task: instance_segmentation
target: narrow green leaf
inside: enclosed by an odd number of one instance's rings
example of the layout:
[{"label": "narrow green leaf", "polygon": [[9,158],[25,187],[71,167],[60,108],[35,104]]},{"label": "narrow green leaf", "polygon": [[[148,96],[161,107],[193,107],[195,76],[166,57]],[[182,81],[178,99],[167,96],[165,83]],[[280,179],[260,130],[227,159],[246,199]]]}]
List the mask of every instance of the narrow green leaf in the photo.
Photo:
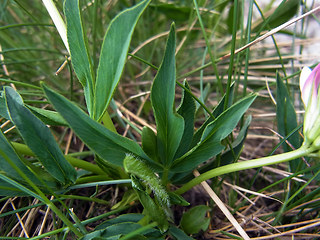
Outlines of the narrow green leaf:
[{"label": "narrow green leaf", "polygon": [[143,128],[141,138],[142,136],[142,147],[145,153],[154,161],[158,162],[157,149],[157,139],[155,133],[151,129],[146,126],[144,127]]},{"label": "narrow green leaf", "polygon": [[238,20],[236,26],[234,26],[233,21],[234,16],[235,12],[234,6],[236,5],[232,2],[228,12],[228,16],[226,22],[228,27],[228,31],[231,35],[233,31],[233,28],[236,28],[236,31],[239,30],[241,21]]},{"label": "narrow green leaf", "polygon": [[[35,183],[35,184],[40,185],[39,181],[33,173],[27,168],[25,164],[19,157],[12,146],[7,140],[1,131],[0,132],[0,148],[3,153],[4,154],[10,159],[12,163],[24,173],[29,179]],[[14,179],[18,180],[20,182],[24,182],[24,181],[23,177],[18,174],[18,173],[11,165],[7,160],[0,155],[0,172],[1,172],[11,178]]]},{"label": "narrow green leaf", "polygon": [[[192,147],[196,146],[199,142],[203,133],[203,132],[208,125],[209,124],[215,120],[211,117],[209,117],[201,126],[196,132],[193,137],[191,147]],[[224,110],[225,94],[218,104],[214,109],[212,112],[212,114],[214,117],[218,117],[223,111]],[[228,100],[228,105],[226,106],[230,107],[233,101],[233,96],[234,96],[233,92],[234,88],[234,84],[232,84],[230,90],[230,92]]]},{"label": "narrow green leaf", "polygon": [[[51,125],[57,125],[61,126],[62,125],[66,126],[67,124],[64,120],[59,113],[48,110],[27,105],[27,106],[32,112],[34,114],[42,121],[46,124]],[[3,91],[0,91],[0,116],[4,117],[6,119],[10,119],[7,109],[6,102]]]},{"label": "narrow green leaf", "polygon": [[115,218],[111,219],[110,219],[106,221],[101,224],[100,224],[94,229],[97,230],[101,230],[106,228],[112,225],[124,222],[130,222],[137,223],[144,217],[142,214],[134,213],[130,213],[128,214],[123,214]]},{"label": "narrow green leaf", "polygon": [[183,156],[175,161],[171,170],[175,172],[182,172],[192,170],[200,164],[221,152],[225,146],[221,145],[221,141],[229,135],[236,126],[238,122],[256,97],[256,95],[252,95],[241,100],[228,109],[206,127],[202,135],[200,143]]},{"label": "narrow green leaf", "polygon": [[46,124],[52,126],[57,126],[55,125],[62,126],[67,126],[67,124],[59,113],[52,111],[35,107],[31,106],[27,106],[32,112],[34,114],[42,121]]},{"label": "narrow green leaf", "polygon": [[149,159],[138,144],[129,139],[122,136],[107,129],[102,125],[92,119],[78,107],[62,96],[44,85],[45,92],[49,99],[56,109],[68,123],[73,130],[83,142],[103,159],[119,166],[121,166],[126,153],[132,153],[143,159]]},{"label": "narrow green leaf", "polygon": [[101,236],[104,239],[117,239],[124,235],[134,231],[137,230],[142,227],[140,224],[131,222],[121,222],[123,223],[114,224],[106,228],[104,232]]},{"label": "narrow green leaf", "polygon": [[[185,91],[183,91],[183,97],[181,103],[181,104],[178,109],[178,114],[183,117],[184,121],[184,130],[179,147],[178,148],[175,157],[175,159],[180,157],[187,152],[190,148],[192,141],[194,130],[194,121],[195,117],[196,107],[195,101],[192,96]],[[185,80],[184,85],[189,91],[191,89],[190,88],[187,82]]]},{"label": "narrow green leaf", "polygon": [[49,173],[58,180],[63,183],[66,184],[70,182],[75,182],[77,174],[75,170],[64,157],[55,140],[47,126],[44,124],[25,107],[22,99],[18,93],[10,87],[5,87],[5,93],[8,111],[11,119],[21,134],[25,142],[36,155]]},{"label": "narrow green leaf", "polygon": [[[120,201],[119,201],[114,205],[112,206],[111,210],[113,210],[120,209],[120,208],[128,206],[133,202],[139,199],[137,195],[133,189],[130,189],[126,191],[125,192]],[[99,229],[101,229],[100,227]]]},{"label": "narrow green leaf", "polygon": [[206,231],[208,227],[210,222],[210,218],[207,218],[206,215],[207,212],[210,211],[210,207],[203,205],[199,205],[197,206],[192,208],[183,214],[180,224],[183,230],[188,234],[194,234],[199,233],[201,230]]},{"label": "narrow green leaf", "polygon": [[160,13],[165,14],[167,19],[170,19],[175,22],[178,21],[182,21],[187,22],[190,17],[190,15],[193,10],[192,6],[188,5],[187,6],[181,1],[177,2],[174,2],[170,3],[164,2],[155,2],[149,7],[156,12],[154,13],[157,14],[157,12],[162,12]]},{"label": "narrow green leaf", "polygon": [[[41,200],[42,202],[42,198],[39,195],[35,193],[18,182],[0,173],[0,180],[6,182],[8,185],[9,187],[10,185],[14,188],[4,189],[6,190],[10,190],[6,193],[13,193],[17,191],[18,195],[31,196],[35,197],[36,198]],[[4,186],[0,187],[3,188],[3,187]],[[20,190],[20,195],[19,193]]]},{"label": "narrow green leaf", "polygon": [[191,204],[185,200],[182,196],[173,192],[168,192],[170,199],[170,201],[173,205],[188,206]]},{"label": "narrow green leaf", "polygon": [[171,235],[177,240],[193,240],[195,239],[189,236],[183,231],[180,229],[176,227],[171,225],[168,231],[169,231],[170,235]]},{"label": "narrow green leaf", "polygon": [[284,23],[288,21],[296,14],[299,7],[300,1],[298,0],[285,0],[287,1],[282,1],[280,5],[278,5],[276,9],[273,9],[267,13],[269,16],[261,23],[252,30],[254,31],[258,31],[259,29],[259,32],[265,29],[267,25],[271,29],[275,28]]},{"label": "narrow green leaf", "polygon": [[157,127],[157,139],[158,155],[160,156],[162,163],[166,166],[170,166],[180,143],[184,130],[184,121],[182,117],[176,113],[174,101],[175,97],[175,82],[176,78],[175,57],[175,28],[172,24],[168,39],[164,57],[153,83],[151,91],[151,100]]},{"label": "narrow green leaf", "polygon": [[3,93],[5,92],[1,91],[0,92],[0,116],[3,117],[8,120],[9,119],[10,119],[9,115],[7,111],[5,100],[4,94]]},{"label": "narrow green leaf", "polygon": [[[242,128],[237,136],[237,137],[232,143],[232,150],[229,149],[221,155],[219,163],[215,162],[216,161],[206,163],[197,170],[201,173],[202,173],[206,172],[214,168],[218,167],[218,164],[221,166],[231,163],[235,162],[240,154],[241,150],[242,152],[243,145],[247,135],[247,131],[250,125],[251,121],[251,116],[248,116]],[[194,177],[193,173],[190,171],[186,171],[188,172],[180,172],[173,174],[170,178],[173,184],[183,184],[187,182],[192,180]]]},{"label": "narrow green leaf", "polygon": [[79,0],[65,0],[64,5],[64,11],[66,19],[67,30],[67,34],[68,42],[70,50],[71,60],[74,70],[78,78],[84,89],[84,93],[87,106],[89,114],[91,115],[93,106],[94,82],[94,74],[90,56],[89,56],[87,44],[86,34],[82,25],[82,22],[79,5]]},{"label": "narrow green leaf", "polygon": [[29,194],[25,192],[24,192],[19,189],[15,187],[13,187],[13,185],[8,183],[8,182],[1,179],[0,180],[0,196],[16,197],[17,196],[29,196]]},{"label": "narrow green leaf", "polygon": [[[20,176],[18,177],[23,179],[24,180],[19,180],[19,182],[9,177],[4,175],[4,174],[1,170],[0,175],[0,182],[2,181],[6,183],[0,187],[0,189],[3,189],[10,192],[7,193],[18,191],[17,190],[24,194],[22,195],[29,195],[34,197],[42,201],[44,199],[23,185],[22,184],[21,182],[32,181],[33,177],[32,179],[27,179],[30,175],[28,171],[24,171],[26,170],[24,168],[20,169],[14,164],[18,161],[14,161],[17,159],[10,159],[6,152],[1,149],[0,150],[0,159],[4,159],[5,165],[9,164],[14,171]],[[9,153],[10,155],[10,150]]]},{"label": "narrow green leaf", "polygon": [[[277,74],[277,99],[276,97],[277,103],[276,108],[277,118],[277,122],[279,134],[284,137],[290,134],[298,126],[294,107],[289,95],[288,91],[281,78],[279,74]],[[287,139],[294,148],[297,149],[300,147],[300,136],[298,132],[296,132]],[[290,166],[294,169],[291,170],[295,171],[299,164],[300,160],[298,159],[290,162]],[[283,147],[286,153],[287,152],[293,149],[286,144],[284,144]]]},{"label": "narrow green leaf", "polygon": [[120,79],[125,63],[130,43],[135,26],[140,16],[151,0],[145,0],[135,6],[122,12],[111,21],[105,35],[101,50],[99,63],[97,71],[97,76],[95,88],[94,105],[94,119],[99,120],[101,119],[111,100],[116,87]]},{"label": "narrow green leaf", "polygon": [[[252,117],[251,118],[251,114],[246,120],[236,139],[232,142],[232,150],[230,149],[222,154],[220,160],[220,165],[218,166],[223,166],[236,161],[235,156],[237,158],[242,150],[244,142],[246,138],[248,129],[250,125]],[[207,170],[211,170],[213,168],[209,166],[208,166]]]}]

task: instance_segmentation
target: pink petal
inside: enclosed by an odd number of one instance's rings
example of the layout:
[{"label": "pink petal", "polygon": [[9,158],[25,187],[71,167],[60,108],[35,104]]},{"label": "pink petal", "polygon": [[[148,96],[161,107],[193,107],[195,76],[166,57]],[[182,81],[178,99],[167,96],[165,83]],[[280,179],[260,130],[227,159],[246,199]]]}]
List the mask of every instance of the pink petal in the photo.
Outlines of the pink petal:
[{"label": "pink petal", "polygon": [[304,67],[301,72],[300,79],[300,86],[302,99],[305,105],[306,106],[310,104],[311,104],[311,109],[315,108],[317,104],[318,90],[320,82],[320,64],[318,64],[311,72],[311,69],[307,67]]}]

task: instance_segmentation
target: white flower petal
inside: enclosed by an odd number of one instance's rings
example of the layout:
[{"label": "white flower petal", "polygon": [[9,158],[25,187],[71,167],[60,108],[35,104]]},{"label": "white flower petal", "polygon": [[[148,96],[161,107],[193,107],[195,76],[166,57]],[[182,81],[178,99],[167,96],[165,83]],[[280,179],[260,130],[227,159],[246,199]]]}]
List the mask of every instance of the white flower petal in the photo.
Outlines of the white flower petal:
[{"label": "white flower petal", "polygon": [[307,83],[307,80],[310,75],[312,71],[309,67],[304,67],[301,72],[300,77],[300,86],[301,96],[303,101],[305,105],[306,106],[307,106],[311,93],[313,82],[314,81],[308,81]]}]

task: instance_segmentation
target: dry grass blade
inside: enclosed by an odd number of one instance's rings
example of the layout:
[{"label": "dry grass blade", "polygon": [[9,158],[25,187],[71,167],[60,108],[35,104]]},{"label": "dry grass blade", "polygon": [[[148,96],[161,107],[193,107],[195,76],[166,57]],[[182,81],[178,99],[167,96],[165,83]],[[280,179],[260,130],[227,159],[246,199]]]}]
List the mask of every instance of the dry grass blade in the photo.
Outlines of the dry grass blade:
[{"label": "dry grass blade", "polygon": [[[263,35],[259,37],[253,41],[246,45],[236,50],[235,53],[236,54],[248,48],[257,43],[274,34],[278,32],[296,22],[310,15],[315,13],[320,10],[320,6],[317,7],[302,15],[287,22],[275,28]],[[220,61],[228,58],[232,55],[230,53],[224,56],[219,59]]]},{"label": "dry grass blade", "polygon": [[[141,125],[146,126],[153,130],[156,134],[156,130],[153,126],[149,125],[146,121],[132,113],[130,110],[126,109],[123,105],[116,101],[116,104],[118,108],[122,111],[127,114],[141,124]],[[118,114],[122,117],[123,117],[123,116],[119,110]],[[138,127],[141,129],[142,129],[142,127]]]},{"label": "dry grass blade", "polygon": [[[252,238],[252,240],[261,240],[275,238],[282,237],[288,235],[293,235],[294,233],[298,233],[309,229],[320,225],[320,221],[318,218],[317,222],[309,224],[305,226],[291,230],[280,233],[267,236]],[[318,237],[320,236],[318,235],[317,235]]]},{"label": "dry grass blade", "polygon": [[[282,170],[270,167],[265,167],[262,169],[270,172],[276,173],[282,176],[287,177],[293,174],[294,173],[292,173]],[[306,182],[306,180],[296,177],[293,177],[292,180],[299,182],[307,183]]]},{"label": "dry grass blade", "polygon": [[[22,228],[22,233],[24,233],[24,234],[28,239],[29,237],[29,235],[26,229],[25,225],[22,220],[22,219],[19,214],[20,213],[16,213],[16,215],[18,219],[19,223]],[[14,210],[16,210],[16,208],[12,200],[10,198],[9,200],[11,205]],[[25,213],[24,217],[27,216]],[[14,229],[15,228],[11,229],[14,230]]]},{"label": "dry grass blade", "polygon": [[[217,205],[227,218],[232,224],[238,232],[242,237],[242,238],[246,240],[250,240],[250,238],[240,225],[227,208],[224,204],[211,188],[206,182],[202,182],[201,184],[205,190],[209,195],[212,199]],[[193,170],[195,171],[193,172],[196,177],[200,175],[200,174],[197,170]]]},{"label": "dry grass blade", "polygon": [[[50,210],[49,206],[46,210],[44,217],[39,230],[38,235],[41,235],[42,234],[45,227],[45,225],[47,221],[50,211]],[[51,196],[50,200],[53,200],[54,198],[55,197]]]},{"label": "dry grass blade", "polygon": [[[275,198],[273,198],[264,194],[249,190],[235,185],[229,183],[225,181],[223,181],[223,185],[224,184],[233,188],[233,189],[248,193],[250,193],[250,194],[262,197],[276,201],[280,202],[281,204],[283,203],[279,200]],[[251,199],[250,202],[252,202]]]}]

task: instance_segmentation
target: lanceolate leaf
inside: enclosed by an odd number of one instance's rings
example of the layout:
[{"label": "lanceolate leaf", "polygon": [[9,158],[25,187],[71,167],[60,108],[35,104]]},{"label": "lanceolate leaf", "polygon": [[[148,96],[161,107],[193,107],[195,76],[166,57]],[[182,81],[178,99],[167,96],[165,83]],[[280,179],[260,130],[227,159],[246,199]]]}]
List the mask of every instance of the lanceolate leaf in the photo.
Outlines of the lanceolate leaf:
[{"label": "lanceolate leaf", "polygon": [[[222,154],[221,159],[220,157],[220,162],[219,166],[221,166],[229,164],[234,162],[238,160],[237,158],[238,158],[243,148],[243,145],[246,138],[248,129],[250,125],[252,117],[249,115],[244,123],[241,130],[237,136],[237,138],[232,142],[231,147],[232,145],[232,150],[230,149]],[[212,165],[210,169],[206,169],[208,170],[212,169]]]},{"label": "lanceolate leaf", "polygon": [[203,133],[201,138],[201,142],[183,156],[175,161],[171,170],[175,172],[182,172],[192,170],[200,164],[221,152],[225,146],[221,145],[221,141],[229,135],[236,126],[238,122],[242,116],[254,100],[257,95],[252,95],[245,98],[235,104],[220,115],[220,116],[207,126]]},{"label": "lanceolate leaf", "polygon": [[34,114],[41,120],[46,124],[53,126],[57,125],[62,126],[60,125],[66,126],[67,124],[64,120],[59,113],[53,111],[35,107],[31,106],[27,106],[32,112]]},{"label": "lanceolate leaf", "polygon": [[172,225],[171,225],[169,229],[169,231],[170,235],[171,235],[177,239],[192,240],[193,240],[195,239],[187,235],[184,231],[179,228]]},{"label": "lanceolate leaf", "polygon": [[159,155],[163,164],[167,166],[171,164],[178,148],[184,131],[184,121],[182,117],[175,112],[175,107],[174,103],[175,95],[175,82],[176,78],[175,59],[175,29],[173,24],[172,26],[169,35],[165,52],[165,55],[153,83],[151,91],[151,100],[155,118],[157,127],[157,144]]},{"label": "lanceolate leaf", "polygon": [[[3,155],[7,156],[15,166],[21,170],[25,175],[37,185],[40,185],[40,181],[34,175],[26,166],[22,160],[19,157],[12,146],[7,140],[1,131],[0,132],[0,148],[3,153]],[[10,163],[0,154],[0,172],[11,178],[18,180],[21,182],[25,182],[24,181],[23,177],[18,174],[18,173]]]},{"label": "lanceolate leaf", "polygon": [[[15,187],[11,184],[6,181],[2,180],[4,179],[0,179],[0,196],[8,196],[12,197],[21,196],[28,196],[29,194],[20,190],[20,189]],[[0,178],[1,178],[1,174],[0,173]]]},{"label": "lanceolate leaf", "polygon": [[[193,147],[197,144],[198,144],[205,129],[208,125],[210,123],[214,121],[215,120],[211,117],[209,117],[201,126],[196,132],[193,137],[191,147]],[[223,97],[216,107],[214,109],[212,113],[212,114],[215,118],[219,116],[223,111],[224,107],[225,97],[224,95]],[[234,84],[231,85],[230,94],[228,100],[228,107],[230,107],[233,101],[233,94]]]},{"label": "lanceolate leaf", "polygon": [[201,230],[205,231],[208,227],[210,222],[210,219],[206,217],[206,212],[210,211],[210,207],[203,205],[199,205],[197,206],[192,208],[183,214],[182,218],[180,223],[183,230],[188,234],[193,234],[197,233]]},{"label": "lanceolate leaf", "polygon": [[4,92],[2,91],[0,91],[0,116],[6,118],[4,119],[8,119],[10,118],[8,114],[5,102]]},{"label": "lanceolate leaf", "polygon": [[[239,156],[242,150],[243,146],[245,140],[247,135],[247,131],[251,122],[251,116],[248,116],[241,130],[237,136],[237,137],[232,143],[232,149],[233,150],[229,149],[222,154],[219,159],[219,162],[213,161],[214,162],[209,162],[200,167],[198,170],[201,173],[203,173],[217,167],[218,166],[222,166],[231,163],[235,162]],[[193,179],[194,177],[192,171],[189,171],[185,172],[180,172],[176,173],[171,176],[171,180],[173,184],[183,184]]]},{"label": "lanceolate leaf", "polygon": [[111,21],[106,33],[102,46],[99,63],[97,71],[97,76],[95,88],[94,105],[94,119],[99,120],[101,119],[109,104],[116,87],[120,79],[125,63],[131,39],[134,28],[140,16],[151,0],[145,0],[135,6],[122,12]]},{"label": "lanceolate leaf", "polygon": [[45,86],[44,89],[46,94],[53,105],[83,142],[102,158],[116,165],[121,166],[126,153],[132,153],[143,159],[149,159],[137,143],[131,140],[109,130],[99,123],[92,119],[85,113],[67,99]]},{"label": "lanceolate leaf", "polygon": [[[102,230],[97,230],[87,234],[83,237],[78,240],[99,240],[97,239],[104,240],[116,240],[121,238],[121,237],[142,227],[140,224],[132,222],[122,222],[120,223],[111,225]],[[131,238],[129,239],[134,239],[138,236],[133,237],[135,238]]]},{"label": "lanceolate leaf", "polygon": [[101,224],[100,224],[94,229],[96,230],[100,230],[105,229],[110,226],[116,224],[122,223],[125,222],[138,223],[144,216],[144,215],[137,213],[130,213],[128,214],[124,214],[120,215],[117,217],[107,220]]},{"label": "lanceolate leaf", "polygon": [[94,74],[90,57],[88,53],[86,34],[82,25],[81,14],[80,16],[79,0],[66,0],[64,3],[64,10],[66,19],[67,31],[67,36],[70,50],[71,60],[74,70],[78,78],[84,89],[84,93],[88,110],[90,115],[92,114],[93,103],[94,81]]},{"label": "lanceolate leaf", "polygon": [[65,184],[76,181],[76,175],[77,175],[75,170],[64,157],[55,140],[47,126],[43,123],[25,107],[22,99],[16,91],[10,87],[5,87],[5,93],[8,111],[11,119],[19,131],[25,142],[36,155],[48,172],[59,181]]},{"label": "lanceolate leaf", "polygon": [[[277,74],[277,109],[276,107],[277,115],[277,120],[278,130],[281,136],[286,137],[292,131],[297,127],[297,122],[295,110],[286,87],[282,81],[279,74]],[[296,149],[300,147],[300,137],[298,131],[288,138],[289,143]],[[300,160],[298,159],[295,161],[290,161],[290,165],[293,169],[292,168],[293,172],[299,164]],[[286,144],[282,146],[286,152],[291,150]]]},{"label": "lanceolate leaf", "polygon": [[157,149],[157,139],[155,133],[149,127],[145,126],[142,131],[142,147],[144,151],[153,161],[158,162]]},{"label": "lanceolate leaf", "polygon": [[300,1],[298,0],[285,0],[287,1],[282,1],[277,7],[276,9],[273,9],[269,11],[265,14],[266,19],[261,23],[255,27],[254,27],[253,31],[261,31],[265,29],[267,25],[271,28],[269,29],[275,28],[280,25],[288,21],[296,14],[298,9],[299,9],[299,5]]},{"label": "lanceolate leaf", "polygon": [[[12,196],[32,196],[38,199],[42,199],[41,197],[32,191],[21,184],[21,183],[14,180],[0,173],[0,181],[1,185],[0,188],[0,192],[2,196],[7,196],[13,194],[18,194]],[[6,194],[7,195],[2,195],[2,194]],[[5,183],[4,184],[4,185],[1,184]]]},{"label": "lanceolate leaf", "polygon": [[[189,93],[185,91],[183,91],[183,96],[181,104],[178,109],[178,114],[179,114],[183,117],[184,121],[184,130],[182,138],[178,149],[176,153],[175,158],[179,158],[189,150],[192,141],[194,130],[194,122],[196,107],[195,101]],[[184,85],[185,87],[190,90],[190,88],[187,82],[185,80]]]}]

